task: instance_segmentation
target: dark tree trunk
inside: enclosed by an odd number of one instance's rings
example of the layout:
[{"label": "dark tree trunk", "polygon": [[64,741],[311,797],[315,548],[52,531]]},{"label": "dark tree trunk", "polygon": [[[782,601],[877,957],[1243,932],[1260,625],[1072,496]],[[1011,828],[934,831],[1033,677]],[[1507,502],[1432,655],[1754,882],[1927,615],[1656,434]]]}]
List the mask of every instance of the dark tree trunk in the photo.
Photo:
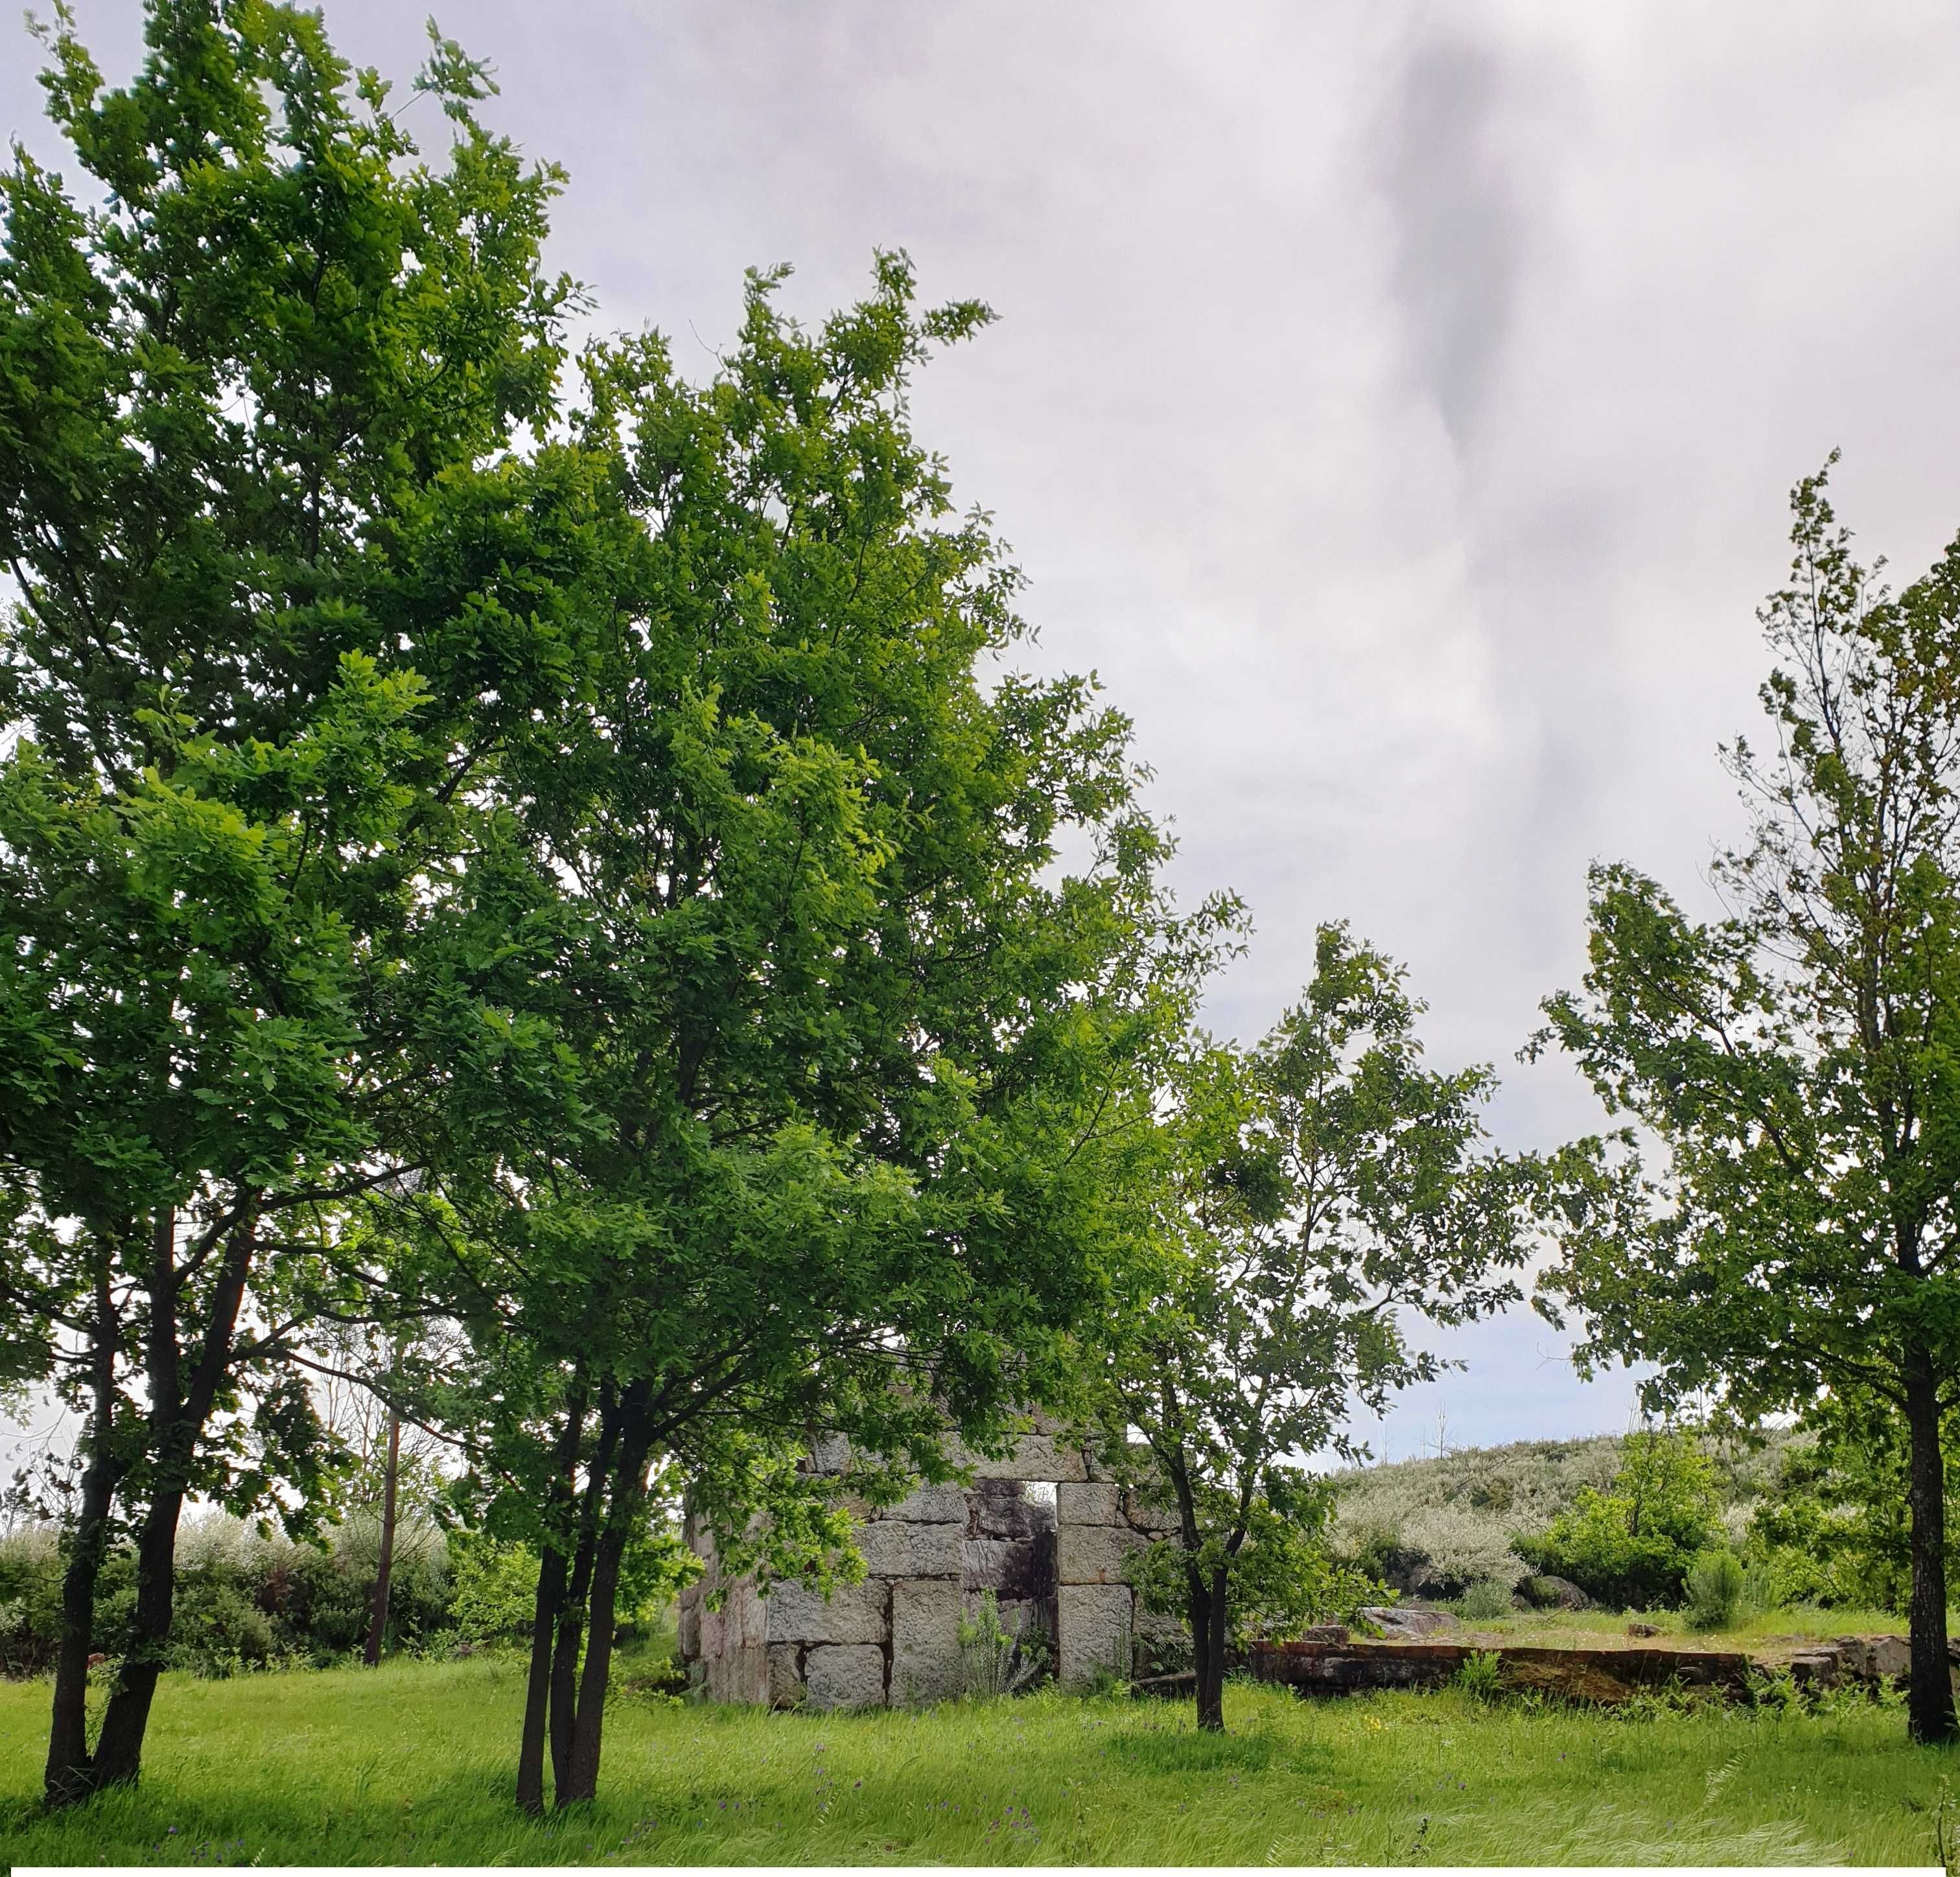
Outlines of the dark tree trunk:
[{"label": "dark tree trunk", "polygon": [[543,1774],[554,1640],[565,1594],[568,1568],[561,1520],[567,1518],[573,1500],[578,1449],[583,1435],[584,1396],[582,1380],[575,1379],[568,1399],[565,1426],[559,1441],[542,1548],[516,1790],[518,1809],[534,1816],[542,1813],[544,1803]]},{"label": "dark tree trunk", "polygon": [[93,1761],[96,1788],[137,1781],[147,1723],[170,1631],[173,1608],[175,1545],[183,1503],[193,1475],[198,1446],[231,1363],[235,1328],[254,1249],[255,1222],[249,1205],[232,1238],[215,1284],[189,1389],[180,1392],[181,1357],[177,1305],[180,1277],[174,1266],[174,1219],[159,1220],[154,1271],[148,1284],[151,1315],[147,1360],[152,1467],[149,1500],[138,1535],[136,1602],[116,1687],[107,1705]]},{"label": "dark tree trunk", "polygon": [[377,1667],[380,1662],[388,1608],[396,1522],[398,1475],[401,1425],[399,1414],[391,1409],[389,1417],[389,1431],[377,1576],[373,1593],[371,1620],[364,1656],[365,1666]]},{"label": "dark tree trunk", "polygon": [[581,1515],[577,1548],[572,1560],[569,1586],[562,1604],[551,1672],[549,1723],[555,1790],[561,1802],[571,1777],[580,1651],[586,1632],[587,1614],[612,1459],[619,1433],[619,1410],[616,1396],[608,1385],[602,1389],[597,1449],[591,1462]]},{"label": "dark tree trunk", "polygon": [[137,1591],[135,1605],[116,1686],[107,1708],[94,1758],[94,1782],[98,1787],[134,1782],[139,1777],[142,1750],[148,1720],[170,1634],[173,1608],[175,1543],[183,1496],[180,1491],[154,1494],[139,1529],[137,1545]]},{"label": "dark tree trunk", "polygon": [[1908,1350],[1905,1366],[1906,1415],[1909,1437],[1908,1503],[1911,1520],[1911,1580],[1909,1608],[1911,1683],[1908,1697],[1908,1729],[1914,1741],[1927,1744],[1949,1742],[1957,1735],[1947,1645],[1944,1484],[1938,1382],[1928,1351],[1916,1345]]},{"label": "dark tree trunk", "polygon": [[640,1519],[644,1507],[651,1430],[645,1420],[649,1386],[640,1382],[628,1391],[622,1417],[624,1424],[605,1528],[600,1538],[592,1578],[589,1625],[568,1775],[558,1787],[557,1803],[562,1805],[595,1799],[600,1762],[603,1712],[609,1676],[619,1574],[624,1551]]},{"label": "dark tree trunk", "polygon": [[1223,1690],[1225,1666],[1227,1574],[1224,1569],[1215,1570],[1208,1580],[1193,1564],[1188,1569],[1187,1620],[1193,1640],[1197,1726],[1202,1731],[1223,1732]]},{"label": "dark tree trunk", "polygon": [[62,1581],[62,1624],[55,1678],[49,1752],[44,1775],[45,1803],[54,1808],[76,1802],[93,1790],[93,1768],[87,1740],[88,1672],[94,1637],[97,1585],[108,1545],[110,1513],[119,1470],[114,1452],[115,1364],[119,1339],[107,1262],[98,1269],[94,1339],[94,1375],[88,1464],[83,1475],[78,1521],[67,1545]]}]

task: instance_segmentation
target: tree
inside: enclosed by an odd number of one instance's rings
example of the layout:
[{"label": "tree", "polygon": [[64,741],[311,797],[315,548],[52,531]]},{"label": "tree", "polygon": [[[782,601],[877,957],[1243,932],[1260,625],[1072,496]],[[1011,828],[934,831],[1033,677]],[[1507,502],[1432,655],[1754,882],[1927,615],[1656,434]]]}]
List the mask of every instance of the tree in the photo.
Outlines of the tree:
[{"label": "tree", "polygon": [[910,433],[907,384],[921,360],[985,323],[976,304],[921,310],[905,258],[886,255],[869,297],[810,332],[778,311],[779,275],[752,278],[741,340],[707,385],[683,380],[654,338],[594,348],[579,444],[612,468],[590,660],[566,708],[507,738],[470,863],[432,908],[417,961],[430,1072],[425,1185],[373,1197],[374,1286],[396,1283],[469,1327],[482,1376],[480,1451],[497,1519],[539,1553],[539,1601],[516,1793],[527,1810],[542,1807],[548,1749],[558,1805],[590,1799],[598,1777],[616,1582],[643,1523],[651,1471],[679,1465],[730,1568],[760,1545],[777,1570],[849,1569],[848,1522],[795,1461],[816,1430],[842,1433],[892,1463],[858,1490],[898,1492],[905,1468],[943,1475],[948,1421],[977,1443],[1004,1437],[1015,1405],[1043,1396],[1067,1332],[1098,1293],[1101,1192],[1085,1153],[1227,908],[1175,920],[1156,881],[1166,842],[1140,808],[1128,724],[1081,679],[1036,680],[1005,665],[1026,629],[1012,608],[1017,581],[982,515],[955,514],[944,470]]},{"label": "tree", "polygon": [[1775,663],[1761,694],[1774,740],[1761,753],[1740,739],[1723,754],[1752,815],[1751,838],[1713,867],[1729,911],[1707,923],[1688,918],[1658,884],[1624,865],[1597,865],[1590,874],[1589,964],[1582,991],[1550,998],[1541,1048],[1555,1043],[1573,1055],[1611,1111],[1634,1118],[1644,1133],[1582,1144],[1564,1160],[1564,1261],[1543,1280],[1542,1301],[1554,1322],[1567,1306],[1584,1313],[1583,1364],[1618,1359],[1656,1365],[1645,1392],[1656,1405],[1704,1395],[1742,1419],[1810,1403],[1825,1389],[1882,1400],[1906,1430],[1912,1543],[1911,1732],[1920,1742],[1952,1739],[1955,1723],[1947,1666],[1942,1414],[1959,1382],[1960,1083],[1956,1083],[1956,762],[1960,735],[1960,547],[1897,596],[1854,562],[1818,475],[1793,494],[1793,577],[1760,614]]},{"label": "tree", "polygon": [[1337,924],[1316,934],[1316,973],[1300,1004],[1252,1051],[1199,1040],[1179,1066],[1153,1139],[1133,1144],[1123,1182],[1153,1202],[1139,1229],[1155,1240],[1154,1257],[1138,1257],[1104,1331],[1105,1351],[1090,1381],[1112,1463],[1134,1470],[1128,1437],[1135,1430],[1177,1528],[1138,1571],[1160,1600],[1173,1585],[1194,1646],[1198,1725],[1221,1729],[1223,1676],[1235,1608],[1288,1613],[1285,1580],[1313,1574],[1325,1490],[1299,1462],[1322,1451],[1357,1452],[1346,1425],[1357,1405],[1378,1411],[1394,1391],[1437,1375],[1443,1364],[1407,1340],[1406,1315],[1445,1325],[1466,1322],[1520,1296],[1514,1281],[1493,1275],[1526,1261],[1537,1166],[1487,1148],[1478,1112],[1495,1086],[1487,1067],[1441,1074],[1424,1067],[1414,1026],[1424,1007],[1407,994],[1400,969]]},{"label": "tree", "polygon": [[[495,504],[545,507],[550,463],[510,454],[514,427],[547,412],[570,288],[537,267],[554,172],[530,170],[470,116],[484,74],[443,41],[418,83],[457,126],[447,169],[421,167],[374,73],[350,74],[311,14],[279,5],[150,0],[144,69],[127,88],[110,91],[61,11],[43,85],[94,205],[18,148],[0,186],[0,543],[13,587],[0,627],[0,1084],[7,1379],[52,1382],[84,1415],[79,1487],[67,1522],[63,1626],[46,1783],[51,1803],[135,1777],[171,1615],[176,1525],[187,1493],[303,1519],[332,1451],[288,1356],[306,1324],[288,1309],[290,1284],[329,1231],[332,1207],[387,1172],[381,1117],[400,1098],[393,981],[423,880],[454,844],[453,810],[485,759],[479,690],[527,714],[553,664],[549,628],[497,586],[516,555],[456,551],[466,523]],[[136,1547],[136,1608],[96,1744],[86,1735],[86,1664],[97,1576],[109,1545],[127,1530]]]},{"label": "tree", "polygon": [[1517,1540],[1517,1551],[1535,1570],[1566,1578],[1601,1602],[1617,1608],[1677,1606],[1686,1593],[1688,1572],[1697,1556],[1712,1545],[1721,1532],[1717,1468],[1691,1433],[1648,1430],[1629,1435],[1622,1447],[1621,1467],[1606,1490],[1583,1486],[1573,1505],[1558,1513],[1544,1534]]}]

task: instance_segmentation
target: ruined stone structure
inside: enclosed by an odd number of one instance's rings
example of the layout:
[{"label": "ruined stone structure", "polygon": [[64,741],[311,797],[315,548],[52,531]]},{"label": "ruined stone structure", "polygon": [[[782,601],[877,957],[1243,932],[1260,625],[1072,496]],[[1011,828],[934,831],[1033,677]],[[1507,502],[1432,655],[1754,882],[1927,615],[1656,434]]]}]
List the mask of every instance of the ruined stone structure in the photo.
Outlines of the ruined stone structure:
[{"label": "ruined stone structure", "polygon": [[[964,1691],[959,1624],[992,1590],[1007,1632],[1043,1637],[1064,1687],[1088,1687],[1104,1672],[1131,1675],[1139,1637],[1165,1642],[1176,1627],[1141,1611],[1122,1573],[1125,1557],[1168,1528],[1168,1516],[1098,1474],[1091,1457],[1044,1431],[1023,1436],[1005,1459],[963,1455],[972,1466],[971,1485],[921,1486],[902,1503],[865,1519],[858,1540],[868,1574],[861,1584],[839,1587],[830,1599],[794,1583],[775,1584],[765,1595],[749,1578],[721,1584],[711,1534],[690,1526],[687,1537],[708,1567],[680,1599],[680,1646],[693,1678],[714,1700],[780,1706],[896,1706],[956,1697]],[[842,1441],[822,1443],[812,1464],[824,1472],[842,1475],[849,1456]],[[711,1592],[726,1588],[720,1610],[708,1607]]]}]

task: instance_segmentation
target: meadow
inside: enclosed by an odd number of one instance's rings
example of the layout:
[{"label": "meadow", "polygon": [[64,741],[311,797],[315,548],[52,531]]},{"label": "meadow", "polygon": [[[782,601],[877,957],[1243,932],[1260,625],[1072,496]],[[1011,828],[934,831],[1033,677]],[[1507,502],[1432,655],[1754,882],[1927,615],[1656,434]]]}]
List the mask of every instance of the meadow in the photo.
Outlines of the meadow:
[{"label": "meadow", "polygon": [[499,1657],[204,1681],[172,1674],[161,1689],[143,1784],[62,1817],[43,1817],[36,1803],[49,1689],[45,1681],[0,1684],[0,1841],[18,1864],[1268,1863],[1918,1863],[1936,1862],[1936,1828],[1955,1756],[1908,1745],[1897,1705],[1847,1700],[1815,1709],[1648,1708],[1620,1714],[1478,1702],[1458,1691],[1314,1704],[1251,1684],[1227,1689],[1228,1735],[1200,1736],[1185,1705],[1054,1695],[853,1715],[714,1709],[665,1697],[622,1694],[609,1715],[601,1799],[575,1815],[532,1824],[512,1813],[508,1790],[521,1690],[517,1662]]}]

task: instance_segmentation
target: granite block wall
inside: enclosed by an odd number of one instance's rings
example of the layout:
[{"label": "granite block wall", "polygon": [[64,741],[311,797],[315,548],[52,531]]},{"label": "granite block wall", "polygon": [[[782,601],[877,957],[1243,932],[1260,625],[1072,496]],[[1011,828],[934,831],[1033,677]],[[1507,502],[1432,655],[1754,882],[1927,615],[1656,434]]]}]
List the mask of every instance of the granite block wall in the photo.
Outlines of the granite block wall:
[{"label": "granite block wall", "polygon": [[[747,1578],[721,1584],[711,1535],[690,1524],[687,1536],[707,1568],[681,1596],[680,1645],[694,1679],[715,1701],[828,1707],[902,1705],[953,1697],[963,1692],[965,1667],[957,1636],[960,1622],[991,1591],[1005,1631],[1043,1638],[1055,1678],[1067,1688],[1091,1686],[1101,1675],[1133,1673],[1138,1645],[1166,1627],[1141,1611],[1122,1574],[1124,1557],[1165,1529],[1166,1514],[1096,1475],[1091,1458],[1039,1426],[1004,1459],[962,1455],[972,1466],[970,1486],[922,1485],[899,1503],[866,1519],[858,1535],[867,1576],[829,1597],[795,1583],[775,1584],[764,1592]],[[818,1443],[811,1465],[841,1475],[849,1468],[848,1446],[834,1437]],[[720,1610],[709,1608],[713,1592],[726,1588]]]}]

